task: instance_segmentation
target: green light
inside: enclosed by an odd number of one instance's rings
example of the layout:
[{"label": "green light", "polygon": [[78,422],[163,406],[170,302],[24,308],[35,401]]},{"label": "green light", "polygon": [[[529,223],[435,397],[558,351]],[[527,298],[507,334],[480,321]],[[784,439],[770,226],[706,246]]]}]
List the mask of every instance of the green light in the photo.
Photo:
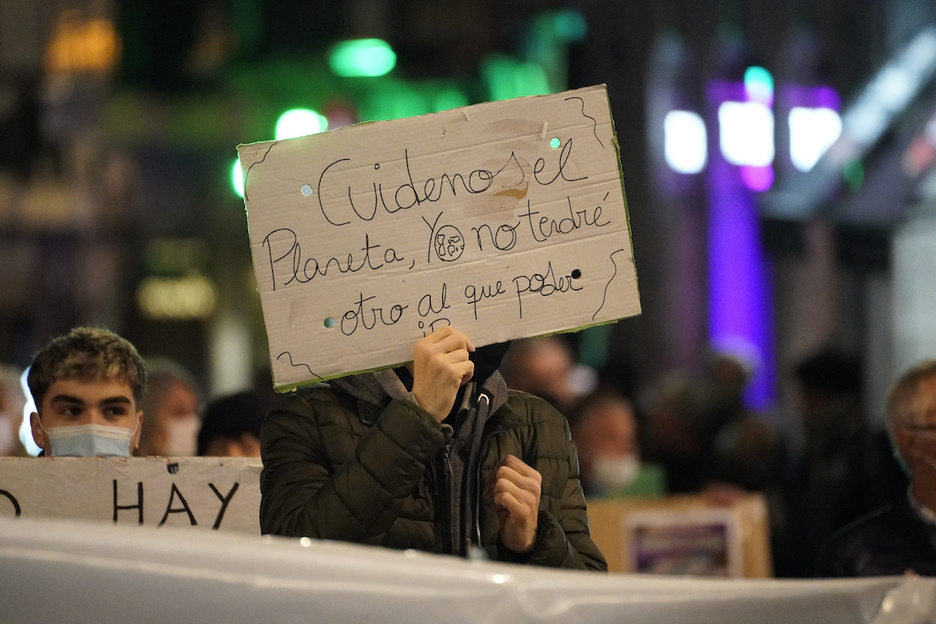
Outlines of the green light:
[{"label": "green light", "polygon": [[488,87],[491,100],[501,100],[531,95],[542,95],[550,92],[548,81],[545,70],[539,65],[535,63],[518,61],[513,58],[501,55],[493,55],[482,61],[482,75]]},{"label": "green light", "polygon": [[587,22],[581,12],[575,9],[565,9],[557,12],[554,16],[554,20],[553,24],[556,34],[565,41],[570,42],[582,41],[587,33]]},{"label": "green light", "polygon": [[842,170],[842,176],[844,181],[850,190],[854,192],[859,190],[863,184],[864,180],[864,168],[862,162],[858,159],[854,159],[845,163]]},{"label": "green light", "polygon": [[240,197],[244,198],[244,177],[239,159],[236,158],[231,169],[231,181],[234,192]]},{"label": "green light", "polygon": [[744,85],[746,93],[750,101],[760,102],[769,105],[773,103],[774,83],[772,76],[768,70],[759,66],[752,66],[745,69],[744,80]]},{"label": "green light", "polygon": [[373,120],[383,120],[396,119],[422,115],[430,111],[428,98],[418,90],[403,83],[388,83],[380,89],[373,92],[366,103],[366,118]]},{"label": "green light", "polygon": [[396,64],[396,55],[388,43],[379,39],[370,38],[344,41],[337,43],[330,51],[328,63],[333,73],[342,77],[373,77],[382,76],[390,72]]},{"label": "green light", "polygon": [[311,109],[291,109],[281,114],[276,124],[275,131],[275,140],[282,140],[319,133],[328,129],[328,119]]},{"label": "green light", "polygon": [[433,107],[436,112],[441,111],[448,110],[468,105],[469,103],[467,96],[460,90],[454,87],[446,89],[435,95],[433,102]]}]

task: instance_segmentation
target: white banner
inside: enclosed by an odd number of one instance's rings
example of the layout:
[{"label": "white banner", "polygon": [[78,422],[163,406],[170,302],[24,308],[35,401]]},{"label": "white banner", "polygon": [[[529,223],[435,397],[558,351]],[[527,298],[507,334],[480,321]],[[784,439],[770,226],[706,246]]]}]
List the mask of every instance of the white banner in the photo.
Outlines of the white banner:
[{"label": "white banner", "polygon": [[0,621],[33,624],[84,622],[123,624],[130,622],[197,622],[201,624],[345,622],[524,624],[529,623],[754,624],[921,624],[936,621],[936,580],[913,577],[804,581],[703,579],[568,571],[488,562],[305,539],[266,538],[238,533],[21,519],[0,521]]}]

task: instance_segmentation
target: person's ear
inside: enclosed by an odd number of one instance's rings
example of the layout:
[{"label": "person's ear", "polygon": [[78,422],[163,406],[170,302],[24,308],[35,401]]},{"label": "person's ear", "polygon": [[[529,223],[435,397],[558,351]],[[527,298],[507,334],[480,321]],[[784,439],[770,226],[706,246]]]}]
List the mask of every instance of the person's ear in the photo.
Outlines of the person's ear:
[{"label": "person's ear", "polygon": [[139,443],[142,431],[142,427],[143,411],[139,409],[136,414],[137,421],[136,424],[136,429],[131,441],[131,456],[139,446]]},{"label": "person's ear", "polygon": [[40,421],[37,411],[30,414],[30,426],[33,439],[37,446],[43,449],[48,456],[50,452],[48,436]]},{"label": "person's ear", "polygon": [[908,427],[902,426],[897,431],[895,441],[898,451],[903,458],[911,472],[915,469],[917,461],[919,457],[919,452],[916,447],[917,437]]}]

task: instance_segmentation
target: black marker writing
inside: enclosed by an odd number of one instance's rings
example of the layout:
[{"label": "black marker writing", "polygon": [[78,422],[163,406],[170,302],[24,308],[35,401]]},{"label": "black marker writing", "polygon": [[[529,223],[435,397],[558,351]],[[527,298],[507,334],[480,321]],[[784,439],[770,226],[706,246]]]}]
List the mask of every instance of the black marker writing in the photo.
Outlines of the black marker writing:
[{"label": "black marker writing", "polygon": [[600,146],[604,149],[604,145],[599,136],[597,132],[597,120],[593,117],[585,112],[585,102],[583,98],[576,96],[570,96],[564,100],[567,101],[576,100],[580,102],[581,106],[581,113],[583,117],[585,117],[593,122],[593,133]]},{"label": "black marker writing", "polygon": [[533,177],[540,185],[547,186],[552,184],[561,177],[565,182],[575,182],[588,179],[588,177],[584,176],[576,178],[567,178],[565,172],[565,166],[571,154],[573,141],[570,137],[563,145],[559,155],[557,170],[551,179],[541,180],[539,174],[544,171],[547,165],[545,158],[539,157],[533,166]]},{"label": "black marker writing", "polygon": [[113,521],[115,524],[118,520],[118,512],[122,510],[138,509],[138,524],[142,525],[144,520],[143,507],[143,482],[137,482],[137,503],[134,505],[118,505],[118,482],[115,478],[113,481]]},{"label": "black marker writing", "polygon": [[14,511],[14,517],[19,517],[21,514],[21,508],[19,504],[17,499],[9,492],[5,490],[0,490],[0,496],[6,497],[12,503]]},{"label": "black marker writing", "polygon": [[557,277],[550,261],[544,274],[535,273],[528,276],[522,275],[514,277],[512,281],[515,285],[518,302],[519,318],[523,319],[522,302],[522,294],[527,293],[535,293],[545,297],[558,293],[570,291],[581,291],[583,287],[576,287],[573,274]]},{"label": "black marker writing", "polygon": [[[495,186],[495,182],[500,178],[497,189],[520,187],[527,177],[513,151],[496,172],[480,167],[466,172],[446,172],[421,179],[413,175],[408,148],[403,153],[405,180],[369,181],[370,190],[363,192],[348,185],[338,196],[347,197],[347,202],[326,201],[326,197],[335,197],[322,192],[324,188],[330,184],[332,176],[357,168],[350,158],[342,158],[329,163],[319,176],[317,197],[320,211],[328,223],[335,226],[342,226],[351,223],[352,214],[362,221],[372,221],[380,208],[390,215],[429,203],[435,203],[446,197],[456,197],[460,194],[478,195],[485,192]],[[562,173],[564,162],[561,154],[556,178]],[[367,195],[366,206],[362,198],[357,204],[353,198]],[[380,170],[379,164],[374,164],[374,171]],[[540,162],[541,169],[546,167],[545,162]]]},{"label": "black marker writing", "polygon": [[410,306],[398,304],[393,304],[387,312],[381,307],[375,307],[367,303],[377,298],[375,296],[365,297],[361,292],[359,298],[355,303],[355,308],[344,313],[342,317],[340,326],[343,334],[350,336],[361,326],[366,330],[371,330],[378,326],[378,321],[381,326],[388,326],[396,324],[402,316],[405,309]]},{"label": "black marker writing", "polygon": [[591,320],[594,320],[603,307],[607,298],[607,293],[612,281],[614,280],[617,275],[617,265],[614,259],[614,255],[625,251],[624,249],[618,249],[611,253],[609,257],[614,268],[614,270],[607,282],[604,289],[601,303],[593,315]]},{"label": "black marker writing", "polygon": [[569,234],[584,227],[603,227],[609,224],[610,220],[601,221],[602,211],[602,205],[595,206],[590,212],[586,209],[575,211],[572,206],[571,197],[567,196],[568,211],[569,216],[558,219],[545,216],[537,216],[541,213],[531,207],[531,202],[527,199],[527,209],[516,216],[527,220],[533,238],[538,242],[545,242],[551,237],[557,234],[562,235]]},{"label": "black marker writing", "polygon": [[219,529],[225,512],[239,486],[239,482],[235,482],[228,494],[224,496],[220,493],[213,483],[208,483],[209,487],[221,501],[222,504],[217,515],[214,523],[212,527],[213,531]]},{"label": "black marker writing", "polygon": [[293,282],[307,283],[318,276],[326,276],[331,267],[342,273],[354,273],[364,270],[375,271],[380,269],[385,265],[404,261],[405,257],[399,256],[394,248],[386,247],[381,254],[381,245],[371,243],[369,234],[364,234],[364,245],[360,249],[364,254],[356,256],[349,252],[346,259],[329,258],[322,264],[314,257],[303,258],[301,245],[295,232],[289,228],[279,228],[272,231],[263,239],[262,244],[268,251],[267,261],[273,290],[288,285]]},{"label": "black marker writing", "polygon": [[424,318],[431,314],[439,314],[450,307],[447,301],[447,284],[443,282],[441,289],[440,303],[437,308],[433,302],[432,293],[427,293],[421,297],[417,305],[417,312],[419,316]]},{"label": "black marker writing", "polygon": [[[191,510],[181,492],[178,488],[175,483],[172,483],[170,497],[165,513],[157,526],[162,526],[167,520],[170,513],[187,513],[191,526],[197,525],[197,522]],[[176,497],[177,495],[182,506],[179,508],[173,508],[172,504]]]},{"label": "black marker writing", "polygon": [[503,285],[502,281],[498,280],[495,284],[485,286],[483,285],[479,288],[472,284],[467,285],[464,292],[467,301],[473,308],[474,319],[477,320],[478,316],[477,311],[478,303],[485,299],[494,298],[506,292]]}]

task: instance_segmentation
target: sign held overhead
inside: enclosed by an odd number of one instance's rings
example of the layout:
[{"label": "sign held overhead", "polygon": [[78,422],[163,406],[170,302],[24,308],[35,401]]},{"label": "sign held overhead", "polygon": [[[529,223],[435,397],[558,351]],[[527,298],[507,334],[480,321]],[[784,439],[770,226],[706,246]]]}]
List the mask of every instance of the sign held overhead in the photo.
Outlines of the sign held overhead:
[{"label": "sign held overhead", "polygon": [[469,336],[475,346],[603,324],[641,313],[618,147],[604,84],[557,94],[484,103],[418,117],[355,125],[316,135],[237,146],[245,180],[245,201],[254,266],[269,343],[274,385],[282,390],[351,373],[398,365],[409,360],[414,342],[442,325],[452,325]]}]

